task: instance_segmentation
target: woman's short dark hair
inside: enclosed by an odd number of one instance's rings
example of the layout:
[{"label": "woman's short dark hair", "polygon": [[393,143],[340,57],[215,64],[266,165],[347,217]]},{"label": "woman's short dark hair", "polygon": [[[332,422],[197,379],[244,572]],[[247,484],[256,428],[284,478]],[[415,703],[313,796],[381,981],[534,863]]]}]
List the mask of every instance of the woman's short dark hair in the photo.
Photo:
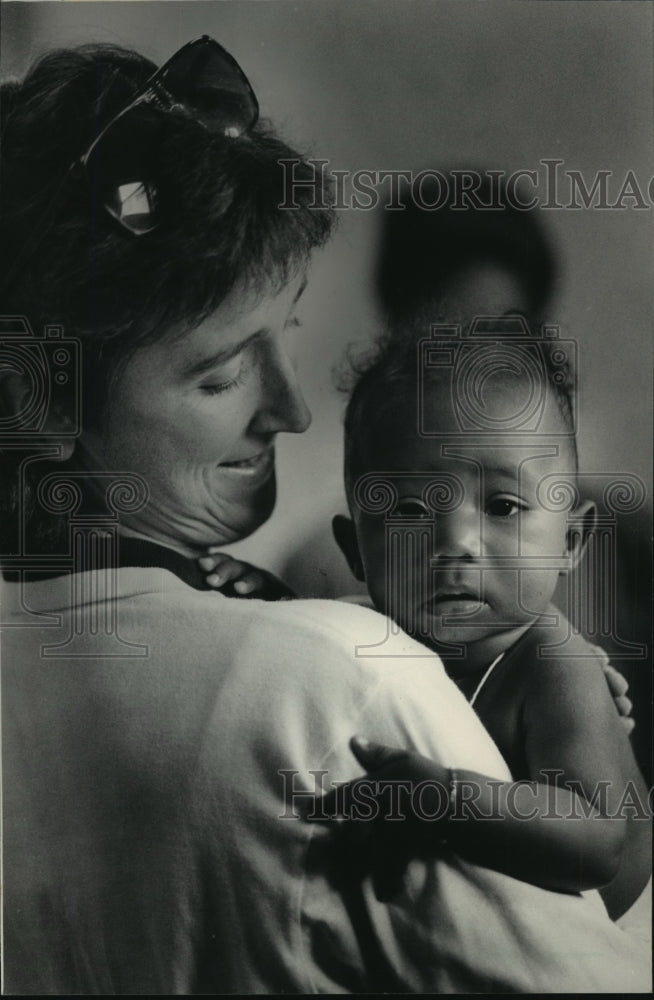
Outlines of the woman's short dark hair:
[{"label": "woman's short dark hair", "polygon": [[[131,50],[105,45],[86,45],[49,52],[32,67],[21,84],[7,84],[0,101],[3,111],[2,204],[0,211],[3,244],[14,258],[26,257],[23,266],[4,290],[3,312],[27,313],[32,324],[62,322],[67,334],[103,340],[123,340],[126,349],[181,324],[194,325],[213,312],[236,285],[281,286],[330,232],[331,211],[316,207],[315,192],[298,185],[297,210],[279,210],[284,194],[284,159],[299,157],[262,122],[240,138],[226,138],[181,115],[169,114],[157,162],[158,179],[175,205],[162,226],[145,237],[133,238],[111,222],[103,207],[93,205],[89,187],[68,174],[69,165],[82,155],[99,132],[129,101],[157,67]],[[300,159],[294,177],[315,180],[313,169]]]},{"label": "woman's short dark hair", "polygon": [[[139,238],[123,230],[94,198],[91,186],[71,173],[70,166],[82,156],[107,123],[130,102],[157,67],[130,49],[101,44],[88,44],[48,52],[31,67],[22,81],[4,83],[0,92],[2,138],[0,236],[7,264],[2,280],[1,314],[26,317],[36,332],[48,324],[60,324],[66,337],[77,337],[82,344],[84,396],[93,403],[85,408],[85,422],[100,419],[112,375],[138,346],[194,326],[213,313],[231,292],[241,288],[261,292],[280,289],[305,265],[312,250],[326,241],[334,218],[325,192],[319,191],[314,169],[262,122],[237,139],[214,133],[188,116],[168,112],[157,153],[157,184],[168,209],[157,229]],[[295,208],[283,210],[286,159],[294,159],[294,180],[311,180],[311,185],[296,184]]]}]

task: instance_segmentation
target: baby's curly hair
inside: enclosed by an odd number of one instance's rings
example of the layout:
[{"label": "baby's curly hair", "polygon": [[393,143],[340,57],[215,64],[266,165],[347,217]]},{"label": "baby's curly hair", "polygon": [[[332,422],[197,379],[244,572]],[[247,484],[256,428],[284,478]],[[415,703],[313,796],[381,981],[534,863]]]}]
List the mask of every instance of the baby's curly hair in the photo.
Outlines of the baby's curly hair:
[{"label": "baby's curly hair", "polygon": [[[420,364],[419,341],[425,331],[392,329],[382,333],[375,344],[356,353],[351,350],[348,362],[338,374],[338,389],[349,394],[344,418],[345,456],[344,460],[346,488],[349,496],[361,470],[367,436],[379,423],[380,418],[392,413],[400,398],[409,396],[418,402],[418,379],[424,377]],[[517,351],[516,339],[505,332],[507,321],[516,320],[533,333],[538,376],[556,401],[571,445],[574,468],[578,467],[575,426],[576,373],[571,358],[563,359],[558,339],[541,338],[536,336],[526,317],[516,313],[487,321],[481,334],[475,335],[475,345],[485,338],[503,354]],[[434,338],[429,342],[430,348],[451,350],[453,342]],[[488,358],[492,363],[492,353]]]}]

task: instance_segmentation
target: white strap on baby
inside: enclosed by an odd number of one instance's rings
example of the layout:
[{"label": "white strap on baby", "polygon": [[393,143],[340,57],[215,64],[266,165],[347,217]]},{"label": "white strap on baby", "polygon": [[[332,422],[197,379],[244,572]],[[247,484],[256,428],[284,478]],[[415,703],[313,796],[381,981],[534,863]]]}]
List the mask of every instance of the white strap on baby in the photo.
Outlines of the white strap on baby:
[{"label": "white strap on baby", "polygon": [[470,699],[470,705],[473,706],[484,685],[495,667],[502,658],[505,652],[501,652],[489,666],[482,677]]}]

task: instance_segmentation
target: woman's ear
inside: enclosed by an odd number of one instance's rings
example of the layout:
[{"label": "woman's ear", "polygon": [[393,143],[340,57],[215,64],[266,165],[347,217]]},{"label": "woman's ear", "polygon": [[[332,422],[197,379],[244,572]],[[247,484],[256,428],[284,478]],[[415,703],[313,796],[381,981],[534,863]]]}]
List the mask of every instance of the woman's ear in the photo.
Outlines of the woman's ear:
[{"label": "woman's ear", "polygon": [[595,530],[597,518],[596,505],[591,500],[583,502],[570,513],[568,527],[566,533],[566,549],[565,553],[570,559],[569,569],[574,569],[579,563],[586,547],[590,536]]},{"label": "woman's ear", "polygon": [[359,582],[366,582],[354,524],[351,519],[342,515],[335,515],[332,521],[333,534],[336,542],[346,559],[352,573]]},{"label": "woman's ear", "polygon": [[72,425],[70,419],[48,404],[48,400],[44,399],[41,404],[45,412],[41,418],[39,405],[34,406],[34,384],[28,374],[10,365],[0,366],[0,421],[4,426],[4,430],[8,435],[29,433],[36,445],[46,440],[48,444],[57,445],[58,455],[49,457],[54,461],[67,461],[72,455],[75,448],[75,435],[71,433]]}]

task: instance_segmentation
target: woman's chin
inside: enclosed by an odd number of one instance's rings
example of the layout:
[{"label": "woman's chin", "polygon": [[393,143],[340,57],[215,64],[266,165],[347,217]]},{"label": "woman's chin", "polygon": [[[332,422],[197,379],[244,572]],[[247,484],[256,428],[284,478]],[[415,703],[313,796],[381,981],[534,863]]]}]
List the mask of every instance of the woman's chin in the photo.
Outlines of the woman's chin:
[{"label": "woman's chin", "polygon": [[222,503],[214,527],[214,532],[220,536],[219,540],[214,540],[208,544],[229,544],[248,537],[266,522],[273,513],[276,502],[276,481],[274,473],[254,491],[250,491],[246,496],[242,496],[237,500],[231,501],[226,507]]}]

